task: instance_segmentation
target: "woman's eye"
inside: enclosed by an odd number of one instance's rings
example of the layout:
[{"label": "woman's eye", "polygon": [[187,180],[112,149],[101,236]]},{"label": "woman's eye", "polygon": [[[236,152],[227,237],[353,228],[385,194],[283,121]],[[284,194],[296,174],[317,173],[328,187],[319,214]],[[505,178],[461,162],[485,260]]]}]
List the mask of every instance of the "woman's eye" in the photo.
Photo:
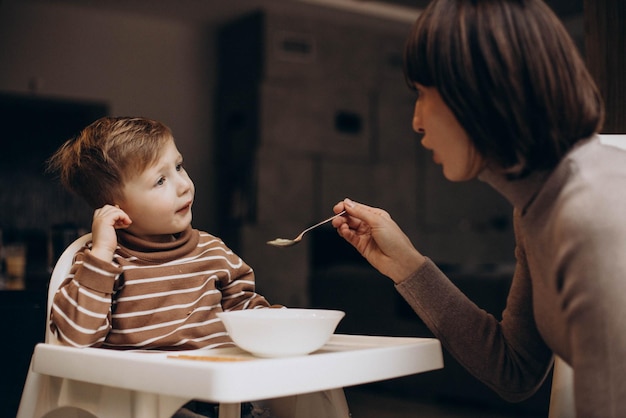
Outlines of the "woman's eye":
[{"label": "woman's eye", "polygon": [[412,89],[415,94],[416,94],[417,98],[419,98],[423,95],[422,86],[420,85],[414,84],[413,86],[412,84]]},{"label": "woman's eye", "polygon": [[182,171],[184,166],[183,167],[183,163],[180,163],[176,165],[176,171]]},{"label": "woman's eye", "polygon": [[156,183],[157,186],[163,185],[165,181],[165,179],[166,178],[162,177],[158,179]]}]

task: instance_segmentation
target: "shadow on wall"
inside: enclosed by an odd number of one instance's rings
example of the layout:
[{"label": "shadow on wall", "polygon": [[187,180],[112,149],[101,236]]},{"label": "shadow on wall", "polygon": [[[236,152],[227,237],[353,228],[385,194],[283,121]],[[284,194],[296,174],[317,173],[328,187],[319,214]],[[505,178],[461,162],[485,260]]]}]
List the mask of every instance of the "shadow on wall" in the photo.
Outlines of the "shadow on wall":
[{"label": "shadow on wall", "polygon": [[[35,287],[45,288],[50,268],[56,259],[53,244],[60,239],[65,231],[86,230],[90,228],[92,211],[82,200],[65,191],[55,177],[45,171],[47,159],[64,141],[78,134],[83,127],[109,112],[106,104],[91,102],[78,102],[34,96],[0,93],[0,124],[3,128],[0,158],[0,227],[4,244],[19,242],[26,244],[26,282],[36,282]],[[63,249],[64,241],[58,244]]]},{"label": "shadow on wall", "polygon": [[106,104],[75,102],[55,99],[0,93],[0,121],[3,131],[0,141],[0,234],[5,245],[21,243],[26,245],[26,259],[25,276],[20,286],[12,290],[0,290],[0,314],[5,319],[0,326],[0,344],[4,347],[5,359],[0,376],[0,391],[3,395],[3,406],[0,410],[0,418],[15,417],[33,349],[36,343],[43,341],[45,335],[47,287],[51,265],[55,262],[58,254],[79,231],[90,227],[92,212],[81,200],[64,191],[55,178],[45,172],[45,161],[65,140],[79,133],[80,129],[108,112]]}]

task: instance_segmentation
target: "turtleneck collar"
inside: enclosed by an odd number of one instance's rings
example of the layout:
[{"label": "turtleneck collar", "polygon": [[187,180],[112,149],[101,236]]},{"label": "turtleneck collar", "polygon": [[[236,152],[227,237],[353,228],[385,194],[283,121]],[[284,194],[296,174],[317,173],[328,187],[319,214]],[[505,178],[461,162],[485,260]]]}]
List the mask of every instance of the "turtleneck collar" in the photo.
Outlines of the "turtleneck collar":
[{"label": "turtleneck collar", "polygon": [[199,235],[198,231],[189,226],[186,230],[174,235],[174,240],[167,242],[153,242],[133,235],[122,229],[117,231],[118,243],[122,250],[133,256],[143,260],[150,261],[167,262],[179,258],[188,253],[197,247],[199,239]]},{"label": "turtleneck collar", "polygon": [[497,191],[504,197],[517,209],[523,214],[534,200],[550,175],[551,171],[536,171],[520,179],[511,179],[506,174],[501,171],[490,168],[486,168],[479,174],[478,179],[487,183]]},{"label": "turtleneck collar", "polygon": [[599,144],[598,136],[591,136],[593,137],[578,141],[569,151],[556,168],[549,170],[543,170],[532,172],[528,175],[520,179],[510,179],[503,171],[492,168],[486,168],[479,174],[478,179],[487,183],[503,196],[524,216],[529,207],[547,183],[553,183],[549,186],[558,186],[558,179],[564,176],[569,169],[569,164],[566,162],[573,157],[575,153],[588,144]]}]

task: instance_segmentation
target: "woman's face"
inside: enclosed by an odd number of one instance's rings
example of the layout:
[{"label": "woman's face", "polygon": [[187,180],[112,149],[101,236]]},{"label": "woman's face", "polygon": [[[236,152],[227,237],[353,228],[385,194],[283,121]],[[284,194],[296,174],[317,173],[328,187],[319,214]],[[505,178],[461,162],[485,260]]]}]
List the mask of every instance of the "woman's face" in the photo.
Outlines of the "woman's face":
[{"label": "woman's face", "polygon": [[475,178],[484,166],[485,162],[470,140],[468,135],[444,101],[437,90],[433,87],[426,87],[415,83],[419,95],[415,105],[412,125],[415,131],[423,134],[422,146],[433,153],[434,162],[442,165],[444,176],[451,181],[463,181]]}]

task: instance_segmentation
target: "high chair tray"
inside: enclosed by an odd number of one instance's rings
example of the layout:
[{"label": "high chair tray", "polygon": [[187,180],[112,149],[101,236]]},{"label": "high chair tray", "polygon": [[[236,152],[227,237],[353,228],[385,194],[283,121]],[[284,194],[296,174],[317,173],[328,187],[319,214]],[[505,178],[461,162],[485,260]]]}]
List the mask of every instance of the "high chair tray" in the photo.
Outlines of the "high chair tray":
[{"label": "high chair tray", "polygon": [[171,352],[155,351],[122,351],[94,348],[77,348],[48,344],[38,344],[35,348],[33,371],[42,374],[141,392],[163,394],[220,403],[234,403],[306,393],[367,383],[443,368],[442,350],[438,340],[429,338],[387,337],[334,334],[323,348],[306,356],[279,358],[257,358],[238,348],[230,348]]}]

